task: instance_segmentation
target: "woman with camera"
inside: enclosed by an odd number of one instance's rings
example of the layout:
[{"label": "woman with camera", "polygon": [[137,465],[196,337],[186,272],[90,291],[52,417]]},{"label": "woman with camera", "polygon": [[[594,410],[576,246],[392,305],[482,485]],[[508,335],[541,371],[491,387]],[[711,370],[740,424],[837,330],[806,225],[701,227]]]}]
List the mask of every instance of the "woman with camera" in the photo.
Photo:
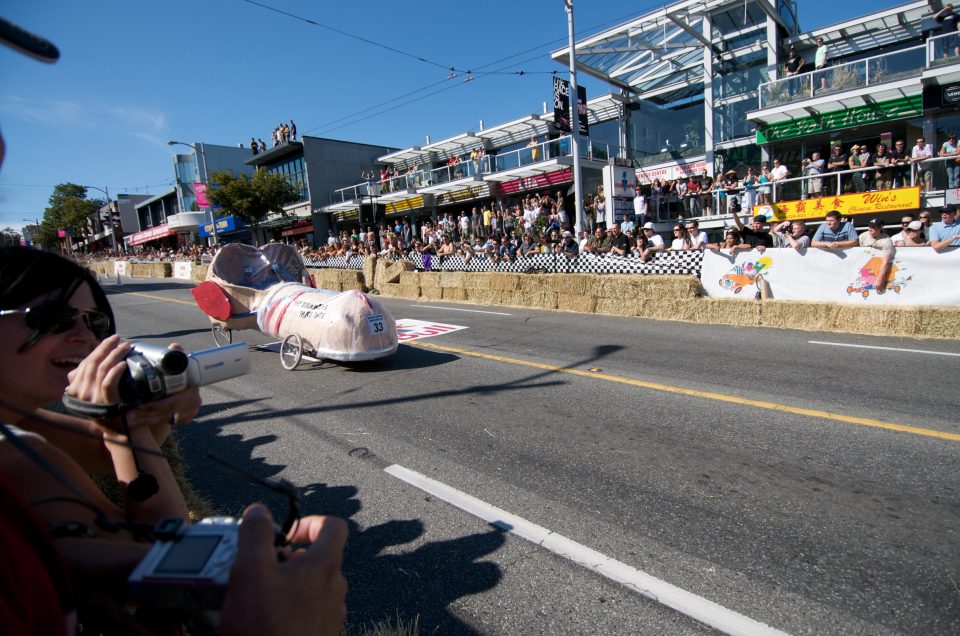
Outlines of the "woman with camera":
[{"label": "woman with camera", "polygon": [[[108,633],[141,633],[148,627],[127,612],[126,578],[152,545],[144,537],[158,520],[171,517],[187,520],[188,512],[170,466],[159,448],[173,424],[191,421],[201,404],[197,389],[189,389],[133,409],[117,408],[130,345],[115,336],[115,321],[105,294],[90,272],[73,262],[52,253],[17,247],[0,247],[0,315],[4,336],[0,341],[0,488],[4,495],[3,534],[34,542],[31,554],[42,555],[51,545],[67,564],[79,617],[85,631]],[[241,526],[239,552],[228,589],[223,633],[250,633],[253,625],[278,624],[276,614],[290,612],[289,618],[317,625],[316,609],[287,607],[309,574],[325,597],[318,599],[335,634],[342,623],[345,588],[339,566],[346,530],[342,520],[306,517],[292,532],[292,539],[302,542],[316,541],[303,563],[293,569],[277,562],[269,511],[254,505],[245,514],[252,522]],[[47,558],[47,568],[27,567],[14,558],[0,564],[0,580],[21,582],[17,592],[26,600],[42,597],[45,577],[57,582],[55,559]],[[67,395],[86,404],[97,419],[54,414],[40,407],[63,396]],[[89,477],[89,472],[115,475],[124,499],[122,508],[110,501]],[[32,625],[17,598],[0,601],[0,616],[14,615]],[[32,520],[53,537],[55,543],[22,529],[29,523],[12,524],[11,519]],[[63,613],[64,632],[70,632],[70,604],[64,592],[56,604]],[[276,606],[263,607],[253,599],[278,598]],[[56,615],[56,607],[40,608]]]}]

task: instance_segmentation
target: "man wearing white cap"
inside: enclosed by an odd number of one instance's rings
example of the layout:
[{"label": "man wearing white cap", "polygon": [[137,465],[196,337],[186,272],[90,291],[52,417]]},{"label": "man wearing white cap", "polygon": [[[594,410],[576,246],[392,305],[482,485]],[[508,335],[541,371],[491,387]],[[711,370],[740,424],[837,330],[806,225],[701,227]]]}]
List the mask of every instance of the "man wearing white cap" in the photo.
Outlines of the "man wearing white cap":
[{"label": "man wearing white cap", "polygon": [[564,231],[562,234],[562,241],[560,245],[560,250],[563,255],[569,259],[576,257],[579,253],[579,247],[573,235],[570,231]]},{"label": "man wearing white cap", "polygon": [[650,221],[643,224],[642,230],[648,242],[648,246],[641,255],[642,262],[648,262],[656,252],[665,250],[666,248],[662,237],[655,233],[653,225]]}]

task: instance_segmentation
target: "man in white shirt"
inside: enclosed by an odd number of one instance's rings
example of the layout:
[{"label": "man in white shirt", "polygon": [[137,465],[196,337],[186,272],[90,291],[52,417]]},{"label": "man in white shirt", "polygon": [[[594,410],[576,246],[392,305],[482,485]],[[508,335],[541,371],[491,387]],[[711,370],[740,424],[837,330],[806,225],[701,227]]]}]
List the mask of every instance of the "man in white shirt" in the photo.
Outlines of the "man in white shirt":
[{"label": "man in white shirt", "polygon": [[647,222],[642,226],[642,230],[648,242],[648,245],[641,255],[641,260],[645,262],[649,261],[656,252],[665,250],[666,247],[662,237],[655,233],[652,222]]},{"label": "man in white shirt", "polygon": [[923,160],[933,157],[932,145],[926,144],[924,138],[920,137],[917,141],[911,152],[911,161],[914,165],[916,173],[916,179],[921,185],[923,193],[931,190],[933,177],[929,164]]},{"label": "man in white shirt", "polygon": [[685,227],[688,233],[692,248],[695,250],[704,250],[708,242],[706,234],[699,229],[698,221],[694,220],[689,220],[685,222]]},{"label": "man in white shirt", "polygon": [[633,203],[636,223],[641,225],[647,222],[647,202],[645,197],[643,196],[639,187],[637,187]]},{"label": "man in white shirt", "polygon": [[[772,180],[775,184],[787,178],[790,174],[788,168],[777,159],[774,159],[773,164],[774,167],[771,171]],[[777,202],[781,199],[780,195],[782,186],[778,185],[774,185]]]}]

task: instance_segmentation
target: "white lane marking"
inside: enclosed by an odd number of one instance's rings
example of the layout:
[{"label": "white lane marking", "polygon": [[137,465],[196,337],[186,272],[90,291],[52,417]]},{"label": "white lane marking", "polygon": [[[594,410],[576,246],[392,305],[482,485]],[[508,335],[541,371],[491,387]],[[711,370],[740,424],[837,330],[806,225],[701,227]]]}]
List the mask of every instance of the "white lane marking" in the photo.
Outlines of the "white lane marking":
[{"label": "white lane marking", "polygon": [[417,307],[439,309],[444,310],[465,312],[506,316],[510,316],[513,314],[507,313],[490,311],[476,310],[438,306],[418,305],[409,305],[412,307]]},{"label": "white lane marking", "polygon": [[587,568],[644,596],[725,633],[733,635],[775,635],[786,636],[783,632],[675,586],[600,553],[540,526],[505,511],[445,484],[394,463],[383,470],[389,474],[460,509],[536,544],[583,567]]},{"label": "white lane marking", "polygon": [[816,344],[843,347],[870,349],[878,350],[904,352],[957,357],[960,357],[960,353],[934,351],[903,348],[874,346],[834,342],[818,341],[807,341],[811,344]]}]

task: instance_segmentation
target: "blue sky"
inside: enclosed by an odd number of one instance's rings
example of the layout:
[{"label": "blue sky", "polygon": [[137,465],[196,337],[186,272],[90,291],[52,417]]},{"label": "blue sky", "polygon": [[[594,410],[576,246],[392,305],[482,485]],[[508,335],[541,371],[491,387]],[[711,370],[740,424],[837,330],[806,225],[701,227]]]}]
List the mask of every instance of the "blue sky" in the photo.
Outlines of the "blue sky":
[{"label": "blue sky", "polygon": [[[22,228],[25,219],[41,218],[54,184],[70,181],[119,192],[157,193],[171,186],[173,175],[171,139],[225,145],[247,144],[252,134],[267,140],[276,123],[294,118],[300,133],[404,148],[476,128],[481,118],[488,127],[542,109],[542,101],[550,99],[551,71],[564,69],[549,59],[549,52],[566,44],[567,22],[562,0],[489,0],[483,3],[311,2],[300,0],[265,0],[261,3],[402,51],[394,52],[241,0],[141,2],[102,0],[91,2],[31,0],[5,3],[2,16],[55,42],[62,59],[47,66],[0,46],[0,124],[8,149],[0,177],[0,227]],[[577,37],[598,32],[658,7],[661,3],[575,0]],[[804,31],[903,3],[812,0],[800,3],[800,24]],[[591,98],[610,91],[604,85],[581,76]],[[471,82],[440,67],[477,70]],[[526,75],[480,73],[502,69],[507,72],[524,70]]]}]

